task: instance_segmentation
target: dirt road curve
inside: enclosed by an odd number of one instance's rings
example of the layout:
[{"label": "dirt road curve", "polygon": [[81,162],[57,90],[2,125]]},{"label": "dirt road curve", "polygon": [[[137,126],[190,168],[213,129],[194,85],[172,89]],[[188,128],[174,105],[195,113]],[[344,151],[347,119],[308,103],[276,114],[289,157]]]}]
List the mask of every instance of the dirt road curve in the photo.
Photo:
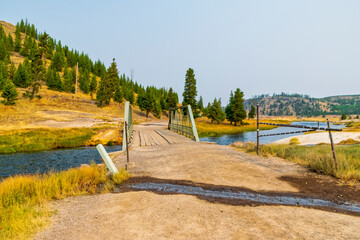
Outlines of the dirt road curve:
[{"label": "dirt road curve", "polygon": [[[274,158],[265,159],[239,152],[231,147],[184,141],[171,144],[166,143],[140,147],[139,142],[133,146],[130,152],[130,170],[135,177],[111,194],[70,198],[53,203],[59,213],[53,217],[51,226],[37,235],[34,239],[360,239],[360,214],[328,208],[319,208],[296,206],[286,206],[282,204],[265,204],[254,201],[214,198],[193,194],[168,194],[148,190],[144,191],[136,191],[130,187],[139,183],[150,182],[167,183],[192,187],[200,187],[207,190],[218,191],[262,194],[270,197],[283,196],[296,196],[323,199],[338,203],[348,202],[360,204],[360,193],[358,187],[351,188],[343,186],[333,179],[311,173],[299,166]],[[163,128],[160,124],[135,127],[139,137],[139,132],[156,128]],[[120,154],[114,160],[119,167],[124,164],[125,157]]]}]

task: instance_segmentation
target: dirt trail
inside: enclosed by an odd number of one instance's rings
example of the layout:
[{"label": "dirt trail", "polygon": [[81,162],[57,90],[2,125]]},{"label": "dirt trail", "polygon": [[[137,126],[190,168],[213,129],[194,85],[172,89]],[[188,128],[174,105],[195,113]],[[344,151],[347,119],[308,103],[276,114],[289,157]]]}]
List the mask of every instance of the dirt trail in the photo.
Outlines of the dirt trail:
[{"label": "dirt trail", "polygon": [[[71,198],[55,202],[54,207],[59,213],[52,218],[53,223],[49,228],[37,235],[35,239],[360,239],[360,217],[327,209],[316,209],[297,206],[265,205],[246,202],[235,204],[231,201],[219,201],[210,198],[179,194],[168,195],[149,191],[130,191],[119,187],[115,193],[109,194]],[[130,171],[135,177],[126,184],[133,184],[137,182],[167,182],[193,186],[200,186],[213,189],[240,190],[268,194],[299,195],[324,199],[336,202],[347,202],[360,203],[360,195],[358,186],[350,188],[329,177],[317,175],[309,172],[303,167],[274,158],[262,158],[240,152],[228,146],[221,146],[207,143],[181,142],[183,143],[138,147],[133,146],[130,152]],[[125,164],[125,156],[121,154],[114,159],[118,167]],[[147,130],[155,125],[135,126],[136,131]]]}]

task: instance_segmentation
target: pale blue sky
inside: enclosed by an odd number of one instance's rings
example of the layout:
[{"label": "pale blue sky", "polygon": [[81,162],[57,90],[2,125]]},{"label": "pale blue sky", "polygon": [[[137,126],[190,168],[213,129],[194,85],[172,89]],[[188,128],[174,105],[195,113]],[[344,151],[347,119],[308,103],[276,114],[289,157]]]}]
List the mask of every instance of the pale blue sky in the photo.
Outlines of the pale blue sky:
[{"label": "pale blue sky", "polygon": [[198,93],[204,97],[205,102],[210,101],[215,97],[222,97],[223,106],[228,100],[230,91],[238,87],[243,90],[247,98],[262,93],[283,92],[308,94],[315,97],[348,94],[360,94],[360,1],[356,0],[307,0],[293,0],[274,1],[270,0],[236,1],[178,1],[172,0],[154,1],[88,1],[1,1],[0,10],[0,19],[14,24],[22,18],[26,18],[42,32],[45,30],[53,37],[72,48],[88,53],[93,60],[100,59],[108,65],[115,56],[120,72],[128,74],[134,69],[135,80],[145,85],[172,87],[181,95],[183,91],[185,71],[190,67],[194,69],[197,81]]}]

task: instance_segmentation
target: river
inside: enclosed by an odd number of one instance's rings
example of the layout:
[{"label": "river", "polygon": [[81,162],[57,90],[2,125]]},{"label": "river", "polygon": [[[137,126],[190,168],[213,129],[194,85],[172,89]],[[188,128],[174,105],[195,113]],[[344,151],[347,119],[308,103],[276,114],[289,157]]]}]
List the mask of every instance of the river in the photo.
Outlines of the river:
[{"label": "river", "polygon": [[[246,132],[238,134],[232,135],[224,135],[213,137],[205,137],[199,139],[202,141],[214,142],[220,145],[228,145],[238,141],[245,142],[249,141],[252,142],[256,142],[256,130],[251,132]],[[306,129],[293,128],[287,127],[280,127],[270,130],[266,130],[260,131],[260,135],[279,133],[306,130]],[[304,134],[302,133],[298,133],[296,134],[282,135],[266,137],[260,137],[260,143],[263,144],[271,143],[281,139],[296,136]],[[319,122],[293,122],[290,124],[297,125],[301,125],[306,126],[317,127]],[[343,128],[343,125],[331,125],[332,128]],[[323,122],[320,122],[320,127],[327,127],[327,123]]]},{"label": "river", "polygon": [[[101,163],[101,158],[95,147],[78,147],[80,148],[63,149],[59,149],[35,152],[25,153],[4,154],[0,155],[0,178],[2,178],[18,174],[23,174],[44,173],[52,170],[57,171],[65,170],[73,167],[77,167],[83,164],[89,164],[93,161],[96,163]],[[113,146],[104,146],[108,152],[120,151],[122,149],[122,145],[115,145]]]}]

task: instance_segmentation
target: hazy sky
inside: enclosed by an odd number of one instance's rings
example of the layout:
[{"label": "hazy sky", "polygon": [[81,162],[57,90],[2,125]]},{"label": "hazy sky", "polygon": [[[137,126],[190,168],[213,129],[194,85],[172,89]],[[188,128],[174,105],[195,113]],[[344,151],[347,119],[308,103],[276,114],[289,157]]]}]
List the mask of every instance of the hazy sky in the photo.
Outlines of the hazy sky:
[{"label": "hazy sky", "polygon": [[0,1],[0,19],[14,24],[22,18],[26,18],[42,32],[45,30],[53,37],[72,48],[88,53],[93,60],[100,59],[108,66],[114,56],[121,73],[129,74],[133,68],[135,80],[145,85],[172,87],[181,95],[183,91],[186,70],[190,67],[194,69],[197,81],[198,94],[203,96],[205,102],[212,101],[214,97],[222,97],[223,106],[228,100],[230,91],[240,87],[247,98],[264,93],[282,92],[307,94],[316,97],[345,94],[360,94],[360,0],[340,0],[292,0],[274,1],[270,0],[236,1],[195,1],[166,0],[160,1],[105,1],[35,1]]}]

